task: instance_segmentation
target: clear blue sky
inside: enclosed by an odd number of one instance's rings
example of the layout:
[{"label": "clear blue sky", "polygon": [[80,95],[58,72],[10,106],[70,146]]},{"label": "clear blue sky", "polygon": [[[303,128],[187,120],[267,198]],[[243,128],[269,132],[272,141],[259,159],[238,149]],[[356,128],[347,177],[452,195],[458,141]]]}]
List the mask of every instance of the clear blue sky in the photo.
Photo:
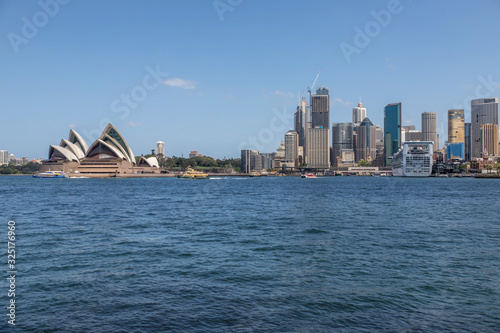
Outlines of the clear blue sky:
[{"label": "clear blue sky", "polygon": [[[192,150],[218,158],[239,157],[241,148],[254,136],[261,152],[273,152],[293,122],[293,115],[300,95],[313,81],[318,70],[323,68],[316,86],[329,86],[331,95],[331,122],[351,121],[351,110],[361,97],[368,116],[376,124],[383,125],[383,108],[387,103],[403,102],[403,124],[414,124],[420,129],[420,113],[438,112],[438,131],[441,135],[441,119],[446,133],[448,108],[466,107],[466,121],[470,118],[470,97],[500,96],[500,0],[461,1],[417,1],[403,0],[396,6],[393,1],[297,1],[219,0],[217,10],[212,0],[154,1],[120,1],[72,0],[57,7],[48,6],[49,15],[44,13],[39,1],[0,1],[0,105],[1,115],[0,146],[19,157],[46,158],[49,146],[67,137],[72,126],[91,144],[109,120],[121,131],[136,155],[149,153],[158,140],[165,141],[167,155],[186,156]],[[348,62],[340,47],[348,44],[357,49]],[[370,12],[394,11],[379,24]],[[369,42],[355,39],[357,29],[370,31]],[[148,72],[158,67],[163,74],[157,75],[160,85]],[[127,103],[122,98],[133,93],[135,97]],[[479,77],[494,82],[485,85]],[[276,113],[288,115],[285,121]],[[29,30],[32,24],[38,31]]]}]

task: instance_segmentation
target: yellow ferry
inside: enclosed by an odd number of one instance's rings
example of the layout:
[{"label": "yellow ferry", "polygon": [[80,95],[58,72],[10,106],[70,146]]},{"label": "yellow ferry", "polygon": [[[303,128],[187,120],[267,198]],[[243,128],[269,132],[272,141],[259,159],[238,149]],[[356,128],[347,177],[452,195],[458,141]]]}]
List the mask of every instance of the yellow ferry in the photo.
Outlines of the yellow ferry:
[{"label": "yellow ferry", "polygon": [[178,175],[177,177],[179,178],[190,179],[209,179],[209,175],[200,171],[196,171],[189,167],[186,172],[182,175]]}]

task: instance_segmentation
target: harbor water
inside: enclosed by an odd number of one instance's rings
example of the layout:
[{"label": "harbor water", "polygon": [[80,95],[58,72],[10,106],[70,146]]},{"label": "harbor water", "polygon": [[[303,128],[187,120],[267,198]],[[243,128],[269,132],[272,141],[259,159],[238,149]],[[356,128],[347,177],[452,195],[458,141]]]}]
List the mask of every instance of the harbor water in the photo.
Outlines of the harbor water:
[{"label": "harbor water", "polygon": [[[16,226],[16,332],[424,332],[434,331],[477,332],[499,332],[500,325],[500,181],[494,179],[438,178],[413,179],[392,177],[319,177],[313,180],[294,177],[216,177],[206,180],[165,178],[95,179],[35,179],[31,177],[1,176],[0,184],[1,239],[6,250],[8,221],[13,220]],[[0,306],[4,311],[0,331],[8,330],[7,257],[5,253]]]}]

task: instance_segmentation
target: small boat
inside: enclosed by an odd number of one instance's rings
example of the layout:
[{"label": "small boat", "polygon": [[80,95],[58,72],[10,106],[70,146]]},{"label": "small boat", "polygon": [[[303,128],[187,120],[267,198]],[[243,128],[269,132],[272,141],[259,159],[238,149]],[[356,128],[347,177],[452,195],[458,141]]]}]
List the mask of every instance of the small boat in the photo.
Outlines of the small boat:
[{"label": "small boat", "polygon": [[249,177],[260,177],[261,175],[260,173],[256,171],[252,171],[249,175]]},{"label": "small boat", "polygon": [[178,175],[177,178],[190,179],[209,179],[209,175],[200,171],[196,171],[191,168],[188,168],[186,172],[182,175]]},{"label": "small boat", "polygon": [[308,174],[303,174],[302,173],[301,178],[316,178],[316,175],[315,175],[311,173],[306,173]]},{"label": "small boat", "polygon": [[33,174],[33,177],[36,178],[67,178],[67,174],[61,171],[48,171],[44,172],[40,172]]}]

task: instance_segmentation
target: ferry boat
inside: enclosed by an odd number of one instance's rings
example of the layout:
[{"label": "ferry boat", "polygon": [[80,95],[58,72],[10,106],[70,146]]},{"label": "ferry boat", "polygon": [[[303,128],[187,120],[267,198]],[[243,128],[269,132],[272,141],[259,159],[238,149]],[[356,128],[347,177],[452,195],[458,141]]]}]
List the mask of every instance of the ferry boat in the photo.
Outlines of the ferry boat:
[{"label": "ferry boat", "polygon": [[301,178],[316,178],[316,175],[315,175],[311,173],[306,173],[308,174],[303,174],[302,173]]},{"label": "ferry boat", "polygon": [[408,142],[404,142],[402,148],[392,157],[392,172],[393,176],[404,177],[427,177],[431,176],[432,168],[433,142],[429,141],[412,141]]},{"label": "ferry boat", "polygon": [[36,178],[67,178],[67,174],[63,172],[59,171],[47,171],[45,172],[40,172],[33,174],[33,177]]},{"label": "ferry boat", "polygon": [[262,174],[256,171],[252,171],[251,173],[250,171],[249,177],[260,177],[261,175]]},{"label": "ferry boat", "polygon": [[200,171],[196,171],[191,168],[188,168],[186,172],[182,175],[178,175],[177,177],[179,178],[190,179],[209,179],[209,175]]}]

